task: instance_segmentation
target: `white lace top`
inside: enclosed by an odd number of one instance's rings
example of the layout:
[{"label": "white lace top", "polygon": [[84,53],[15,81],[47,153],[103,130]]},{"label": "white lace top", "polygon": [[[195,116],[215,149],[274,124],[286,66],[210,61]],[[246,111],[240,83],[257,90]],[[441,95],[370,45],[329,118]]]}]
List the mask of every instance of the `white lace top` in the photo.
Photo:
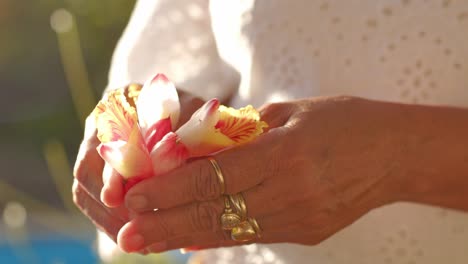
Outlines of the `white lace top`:
[{"label": "white lace top", "polygon": [[[424,104],[442,104],[468,107],[468,1],[462,0],[267,0],[211,0],[140,0],[137,4],[129,24],[115,52],[110,73],[109,87],[116,87],[134,81],[142,82],[155,72],[164,72],[181,87],[206,98],[234,96],[233,105],[238,106],[250,103],[259,106],[267,102],[321,95],[345,94],[377,99]],[[372,211],[352,225],[317,246],[311,247],[286,244],[262,245],[205,251],[200,254],[205,263],[407,263],[468,263],[468,214],[422,205],[399,203]]]}]

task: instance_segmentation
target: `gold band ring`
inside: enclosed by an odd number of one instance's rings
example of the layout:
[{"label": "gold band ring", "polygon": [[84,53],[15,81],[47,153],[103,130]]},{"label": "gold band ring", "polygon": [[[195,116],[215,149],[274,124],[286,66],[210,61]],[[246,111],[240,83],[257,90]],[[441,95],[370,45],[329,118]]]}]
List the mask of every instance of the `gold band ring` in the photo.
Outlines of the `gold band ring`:
[{"label": "gold band ring", "polygon": [[231,231],[231,236],[232,240],[240,242],[247,242],[252,240],[256,238],[256,237],[260,238],[262,231],[256,220],[252,218],[247,217],[247,208],[245,200],[241,192],[237,194],[231,195],[228,196],[233,208],[241,219],[241,222],[234,227]]},{"label": "gold band ring", "polygon": [[258,238],[261,238],[262,236],[262,231],[255,218],[248,218],[248,221],[251,225],[255,231]]},{"label": "gold band ring", "polygon": [[208,158],[208,159],[212,165],[212,166],[214,169],[218,179],[220,185],[220,189],[221,195],[225,193],[225,184],[224,177],[222,173],[221,169],[219,165],[215,159],[211,157]]},{"label": "gold band ring", "polygon": [[230,195],[229,194],[229,198],[233,206],[233,207],[237,213],[242,219],[242,220],[246,220],[247,216],[247,209],[244,197],[243,196],[241,193],[236,193],[238,194]]}]

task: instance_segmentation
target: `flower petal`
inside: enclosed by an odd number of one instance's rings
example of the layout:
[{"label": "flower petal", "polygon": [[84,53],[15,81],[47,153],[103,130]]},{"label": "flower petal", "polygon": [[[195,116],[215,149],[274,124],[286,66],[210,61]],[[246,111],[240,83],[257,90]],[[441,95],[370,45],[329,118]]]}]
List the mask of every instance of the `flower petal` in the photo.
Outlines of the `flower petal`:
[{"label": "flower petal", "polygon": [[181,142],[186,146],[189,151],[191,157],[204,156],[212,153],[234,144],[236,143],[217,129],[215,127],[219,120],[219,113],[218,109],[220,105],[219,101],[216,99],[212,99],[204,104],[201,108],[194,113],[189,121],[179,128],[176,133],[179,137]]},{"label": "flower petal", "polygon": [[170,117],[168,117],[158,121],[151,127],[150,127],[145,136],[147,149],[151,152],[151,151],[160,140],[167,134],[172,130],[171,120]]},{"label": "flower petal", "polygon": [[131,177],[145,177],[150,176],[153,174],[150,156],[144,145],[142,143],[142,139],[137,126],[135,125],[128,142],[120,140],[100,144],[97,149],[100,156],[114,168],[123,177],[127,179]]},{"label": "flower petal", "polygon": [[246,143],[254,139],[259,135],[263,133],[263,129],[268,127],[267,123],[263,121],[260,121],[260,116],[257,110],[253,106],[249,105],[238,110],[230,107],[223,106],[221,105],[219,109],[219,120],[215,127],[222,133],[234,141],[238,144]]},{"label": "flower petal", "polygon": [[128,141],[133,128],[137,122],[137,117],[135,109],[128,103],[125,97],[123,88],[113,91],[106,97],[99,102],[93,113],[96,118],[96,125],[98,132],[98,138],[103,143],[120,140],[124,141]]},{"label": "flower petal", "polygon": [[182,143],[186,145],[192,157],[203,156],[219,151],[228,147],[245,143],[254,139],[262,133],[267,124],[260,120],[258,111],[250,105],[238,110],[220,105],[218,100],[213,99],[209,101],[196,112],[194,114],[188,122],[178,129],[176,133],[178,134]]},{"label": "flower petal", "polygon": [[154,133],[149,131],[153,126],[153,125],[162,119],[170,117],[172,127],[175,127],[178,121],[180,109],[179,98],[175,87],[164,74],[158,74],[157,75],[145,83],[140,93],[136,102],[136,106],[138,114],[139,123],[142,130],[142,134],[146,136],[152,134]]},{"label": "flower petal", "polygon": [[168,172],[176,168],[185,163],[185,161],[189,158],[189,154],[187,149],[180,141],[178,137],[174,132],[170,132],[159,142],[157,144],[154,149],[150,154],[153,164],[154,175],[160,175]]},{"label": "flower petal", "polygon": [[123,177],[127,179],[132,177],[136,177],[142,175],[151,175],[152,171],[151,162],[147,154],[139,148],[126,142],[122,141],[113,141],[115,142],[104,143],[100,144],[97,149],[101,157],[107,162]]}]

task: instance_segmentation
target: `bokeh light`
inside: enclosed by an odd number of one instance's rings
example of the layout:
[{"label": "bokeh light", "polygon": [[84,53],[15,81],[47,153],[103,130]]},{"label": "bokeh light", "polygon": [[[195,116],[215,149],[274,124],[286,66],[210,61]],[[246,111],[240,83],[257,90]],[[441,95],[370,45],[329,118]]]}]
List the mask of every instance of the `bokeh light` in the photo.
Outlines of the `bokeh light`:
[{"label": "bokeh light", "polygon": [[50,18],[50,24],[53,30],[58,33],[62,33],[69,32],[72,28],[74,24],[74,20],[72,14],[68,11],[66,9],[60,8],[62,9],[58,9],[53,12]]},{"label": "bokeh light", "polygon": [[23,228],[25,225],[27,217],[27,213],[25,207],[21,204],[17,202],[13,201],[7,203],[3,211],[3,221],[7,227],[12,229]]}]

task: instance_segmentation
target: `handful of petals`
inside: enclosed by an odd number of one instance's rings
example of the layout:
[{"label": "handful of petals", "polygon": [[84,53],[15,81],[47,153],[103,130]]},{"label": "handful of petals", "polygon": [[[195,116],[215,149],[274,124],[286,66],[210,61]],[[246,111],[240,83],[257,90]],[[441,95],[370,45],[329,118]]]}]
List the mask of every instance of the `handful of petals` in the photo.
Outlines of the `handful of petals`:
[{"label": "handful of petals", "polygon": [[101,157],[117,171],[126,181],[125,189],[127,190],[136,183],[146,178],[163,174],[185,163],[187,159],[196,157],[207,156],[216,152],[251,141],[262,133],[267,124],[261,120],[258,111],[250,105],[240,109],[235,109],[221,105],[217,99],[211,99],[195,112],[189,120],[175,131],[178,122],[180,107],[178,95],[174,85],[162,74],[157,74],[142,86],[132,85],[125,89],[114,90],[107,94],[98,104],[93,113],[95,117],[98,131],[98,137],[101,143],[97,149]]}]

